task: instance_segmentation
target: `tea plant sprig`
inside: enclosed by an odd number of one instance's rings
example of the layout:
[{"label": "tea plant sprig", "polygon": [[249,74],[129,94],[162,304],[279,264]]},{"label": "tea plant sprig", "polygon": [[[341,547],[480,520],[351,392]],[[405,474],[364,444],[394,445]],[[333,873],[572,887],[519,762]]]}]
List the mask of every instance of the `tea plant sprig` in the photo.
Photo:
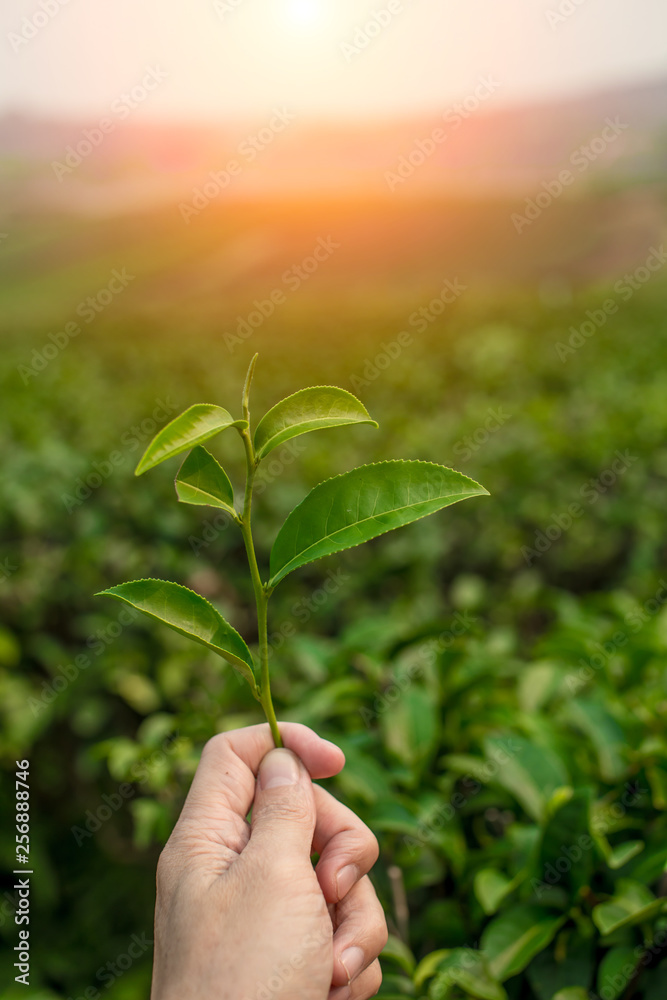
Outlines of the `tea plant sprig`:
[{"label": "tea plant sprig", "polygon": [[[359,467],[317,485],[290,514],[278,533],[270,554],[269,580],[263,584],[255,549],[252,528],[253,488],[258,467],[271,451],[294,437],[317,430],[357,424],[378,426],[358,399],[346,390],[330,386],[304,388],[276,404],[258,423],[253,435],[250,424],[250,388],[258,355],[249,365],[242,396],[242,419],[236,419],[224,408],[210,404],[195,404],[161,430],[149,444],[134,473],[138,476],[184,451],[190,451],[174,480],[179,502],[221,508],[240,528],[246,551],[257,610],[259,677],[253,656],[244,639],[206,599],[180,584],[152,579],[136,580],[110,588],[95,596],[112,596],[216,652],[243,676],[265,712],[277,747],[282,745],[271,695],[268,636],[268,600],[276,587],[290,572],[322,557],[347,549],[435,512],[458,501],[489,493],[475,481],[449,468],[424,461],[385,461]],[[233,427],[239,434],[245,450],[246,478],[242,510],[236,508],[234,489],[226,472],[202,444],[214,436]]]}]

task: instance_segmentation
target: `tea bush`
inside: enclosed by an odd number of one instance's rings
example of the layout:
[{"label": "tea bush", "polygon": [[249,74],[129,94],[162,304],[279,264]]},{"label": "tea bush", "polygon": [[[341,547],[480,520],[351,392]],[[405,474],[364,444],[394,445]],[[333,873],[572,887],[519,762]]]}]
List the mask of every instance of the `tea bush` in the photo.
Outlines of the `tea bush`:
[{"label": "tea bush", "polygon": [[[667,739],[667,579],[664,501],[667,476],[667,366],[666,289],[645,288],[600,330],[561,360],[557,346],[607,294],[605,289],[581,290],[570,305],[546,304],[529,291],[465,297],[397,354],[391,345],[410,310],[397,296],[364,301],[305,293],[233,354],[219,334],[224,317],[175,311],[159,332],[148,302],[119,303],[25,384],[17,370],[41,340],[35,328],[4,329],[0,573],[0,711],[2,760],[31,759],[34,883],[32,937],[35,999],[105,995],[140,1000],[150,980],[150,946],[127,965],[130,944],[151,939],[155,859],[179,811],[204,741],[217,731],[262,721],[260,705],[216,657],[91,595],[132,577],[159,577],[185,584],[207,596],[238,629],[252,638],[252,597],[240,537],[216,511],[177,505],[169,467],[135,481],[133,467],[157,426],[194,402],[234,403],[250,353],[261,351],[257,412],[305,384],[337,384],[357,392],[381,429],[294,441],[267,463],[255,521],[261,562],[284,516],[318,480],[362,463],[400,456],[448,464],[485,485],[493,494],[297,572],[276,595],[269,625],[274,696],[279,718],[301,721],[344,747],[348,765],[329,785],[379,834],[382,856],[373,874],[393,933],[384,958],[384,997],[570,1000],[662,997],[667,969]],[[15,929],[10,878],[0,906],[4,980],[11,982]],[[233,477],[242,474],[233,451],[221,438],[217,453]],[[5,867],[13,867],[13,829],[6,825],[1,840]],[[3,783],[2,808],[11,815],[9,782]]]}]

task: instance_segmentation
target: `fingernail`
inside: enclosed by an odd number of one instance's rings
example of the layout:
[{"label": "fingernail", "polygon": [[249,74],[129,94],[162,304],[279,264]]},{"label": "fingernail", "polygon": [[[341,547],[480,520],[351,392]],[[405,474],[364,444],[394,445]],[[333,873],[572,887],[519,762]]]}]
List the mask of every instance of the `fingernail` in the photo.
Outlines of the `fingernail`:
[{"label": "fingernail", "polygon": [[358,879],[358,871],[356,865],[350,864],[342,869],[336,876],[336,882],[338,897],[339,901],[343,899]]},{"label": "fingernail", "polygon": [[354,946],[344,951],[341,956],[341,962],[348,977],[348,985],[354,980],[361,971],[364,963],[364,954],[360,947]]},{"label": "fingernail", "polygon": [[265,756],[260,765],[259,774],[261,790],[265,790],[280,786],[297,784],[300,777],[299,766],[296,757],[287,749],[276,749],[271,751]]}]

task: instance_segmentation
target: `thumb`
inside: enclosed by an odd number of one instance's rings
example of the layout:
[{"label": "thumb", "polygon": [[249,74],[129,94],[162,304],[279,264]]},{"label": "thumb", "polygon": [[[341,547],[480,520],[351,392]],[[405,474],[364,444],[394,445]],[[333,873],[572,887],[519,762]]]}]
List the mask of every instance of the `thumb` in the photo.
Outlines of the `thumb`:
[{"label": "thumb", "polygon": [[252,815],[252,827],[249,847],[253,849],[265,851],[269,857],[279,859],[310,860],[315,821],[315,802],[310,775],[300,760],[292,751],[283,748],[272,750],[266,754],[260,765]]}]

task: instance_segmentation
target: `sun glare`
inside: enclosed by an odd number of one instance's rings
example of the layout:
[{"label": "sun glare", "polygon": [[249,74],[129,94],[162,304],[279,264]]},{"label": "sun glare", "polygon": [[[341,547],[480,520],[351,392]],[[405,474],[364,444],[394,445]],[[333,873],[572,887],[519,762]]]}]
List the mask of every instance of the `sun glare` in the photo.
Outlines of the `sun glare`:
[{"label": "sun glare", "polygon": [[287,15],[291,24],[300,28],[309,28],[316,27],[321,24],[324,19],[324,15],[321,0],[290,0],[287,7]]}]

